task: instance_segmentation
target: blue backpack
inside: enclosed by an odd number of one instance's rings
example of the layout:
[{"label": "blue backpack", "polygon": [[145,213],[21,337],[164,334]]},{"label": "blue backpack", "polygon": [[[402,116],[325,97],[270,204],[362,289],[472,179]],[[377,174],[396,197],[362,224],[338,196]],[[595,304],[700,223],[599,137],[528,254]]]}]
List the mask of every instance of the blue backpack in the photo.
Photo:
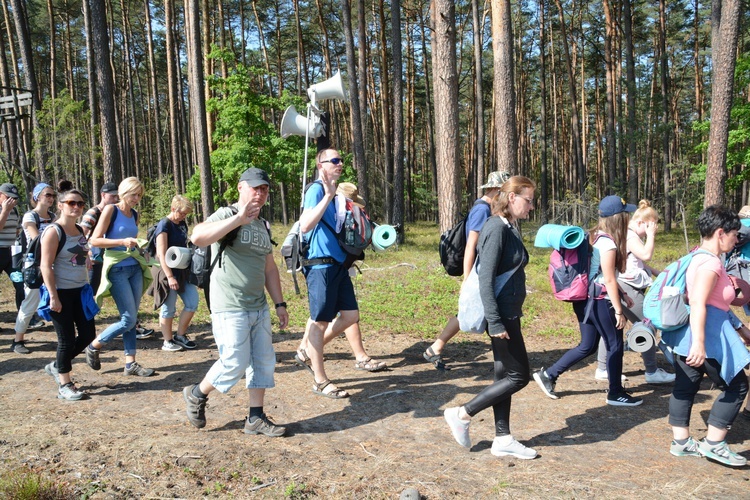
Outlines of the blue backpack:
[{"label": "blue backpack", "polygon": [[690,310],[686,290],[686,273],[694,256],[700,253],[714,255],[707,251],[697,249],[667,266],[656,278],[645,296],[643,306],[643,315],[656,328],[663,331],[670,331],[678,329],[689,323]]}]

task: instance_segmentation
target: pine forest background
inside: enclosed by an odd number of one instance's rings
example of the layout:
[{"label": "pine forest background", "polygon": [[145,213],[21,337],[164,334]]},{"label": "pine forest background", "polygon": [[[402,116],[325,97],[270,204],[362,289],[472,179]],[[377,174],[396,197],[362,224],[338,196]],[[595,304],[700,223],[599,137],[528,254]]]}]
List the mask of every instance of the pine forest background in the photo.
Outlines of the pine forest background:
[{"label": "pine forest background", "polygon": [[[13,181],[28,194],[35,183],[70,179],[97,200],[100,184],[135,175],[148,187],[142,211],[150,221],[166,214],[172,195],[185,192],[197,202],[197,221],[234,197],[239,173],[251,165],[267,169],[274,182],[264,217],[287,224],[299,215],[305,137],[280,138],[279,127],[284,110],[292,104],[304,116],[308,87],[342,71],[351,99],[319,102],[331,115],[330,140],[347,158],[345,179],[357,182],[375,220],[396,224],[422,220],[438,222],[442,230],[452,225],[476,197],[489,172],[500,169],[531,177],[537,184],[535,220],[589,224],[598,198],[615,193],[634,201],[647,197],[658,208],[666,230],[693,216],[707,203],[722,202],[737,208],[748,203],[750,169],[745,168],[750,150],[750,59],[747,14],[741,1],[657,0],[541,0],[535,1],[479,0],[313,0],[0,0],[0,74],[3,97],[30,90],[33,104],[26,109],[2,109],[0,148],[0,181]],[[308,170],[314,170],[315,144],[310,143]]]}]

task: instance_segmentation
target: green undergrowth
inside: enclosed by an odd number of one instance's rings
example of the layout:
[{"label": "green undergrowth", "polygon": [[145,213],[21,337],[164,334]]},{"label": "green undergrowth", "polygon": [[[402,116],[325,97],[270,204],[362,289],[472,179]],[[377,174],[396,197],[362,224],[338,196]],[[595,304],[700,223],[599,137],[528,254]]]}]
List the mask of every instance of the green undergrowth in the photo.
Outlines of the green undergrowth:
[{"label": "green undergrowth", "polygon": [[76,498],[72,490],[66,485],[51,480],[28,468],[20,468],[5,474],[0,480],[0,498],[14,499],[19,500],[66,500]]}]

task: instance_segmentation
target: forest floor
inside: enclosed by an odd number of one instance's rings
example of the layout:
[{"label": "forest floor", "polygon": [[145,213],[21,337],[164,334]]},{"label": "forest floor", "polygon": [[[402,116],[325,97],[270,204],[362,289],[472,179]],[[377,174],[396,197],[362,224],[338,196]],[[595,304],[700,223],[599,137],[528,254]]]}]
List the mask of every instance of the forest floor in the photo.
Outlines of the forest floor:
[{"label": "forest floor", "polygon": [[[154,377],[137,379],[123,376],[121,344],[103,352],[101,372],[90,371],[81,357],[74,362],[74,380],[91,395],[83,402],[58,401],[54,382],[42,369],[54,357],[56,342],[51,325],[27,335],[32,354],[24,356],[9,353],[13,315],[2,312],[0,343],[0,476],[23,467],[68,486],[77,496],[92,498],[189,498],[230,496],[237,498],[397,498],[405,488],[416,488],[425,498],[572,497],[648,498],[701,497],[747,498],[750,476],[748,468],[732,469],[696,457],[676,458],[669,454],[670,431],[666,420],[670,387],[645,384],[640,356],[628,351],[625,356],[626,386],[645,401],[639,408],[618,408],[605,405],[605,383],[593,380],[593,364],[580,365],[557,381],[560,400],[547,399],[533,382],[513,398],[512,420],[515,437],[540,452],[536,460],[499,459],[489,454],[494,430],[491,410],[483,412],[472,421],[472,449],[461,448],[452,438],[441,414],[444,408],[464,403],[491,381],[492,361],[486,340],[478,336],[463,335],[446,350],[450,371],[439,372],[420,357],[428,343],[407,334],[366,333],[366,346],[372,356],[387,362],[390,370],[374,374],[355,370],[346,340],[337,338],[327,350],[327,370],[336,383],[351,393],[350,399],[331,400],[312,394],[310,374],[292,363],[301,331],[275,334],[277,357],[276,388],[267,392],[266,411],[276,422],[288,426],[285,438],[244,435],[242,428],[248,397],[239,385],[225,395],[211,395],[205,430],[195,430],[186,419],[181,387],[198,381],[218,356],[206,323],[191,330],[199,349],[175,353],[161,351],[159,338],[139,341],[139,362],[158,371]],[[533,369],[548,365],[571,346],[570,341],[528,335],[527,344]],[[706,383],[698,398],[693,417],[693,435],[704,435],[706,414],[717,393]],[[750,458],[750,420],[740,417],[728,437],[733,448]]]}]

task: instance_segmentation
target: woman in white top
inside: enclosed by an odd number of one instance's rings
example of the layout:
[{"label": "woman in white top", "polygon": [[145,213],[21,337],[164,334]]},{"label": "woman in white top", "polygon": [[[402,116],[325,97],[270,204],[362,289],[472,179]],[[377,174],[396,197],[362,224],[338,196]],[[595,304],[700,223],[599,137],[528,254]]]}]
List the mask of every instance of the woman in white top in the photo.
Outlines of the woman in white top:
[{"label": "woman in white top", "polygon": [[[623,293],[633,301],[633,307],[622,306],[625,317],[632,323],[644,320],[643,311],[643,303],[646,290],[652,283],[652,276],[660,272],[645,263],[652,258],[655,244],[655,237],[658,227],[658,215],[656,211],[647,200],[641,200],[628,225],[626,271],[618,276],[618,282]],[[641,353],[645,368],[645,379],[648,384],[662,384],[675,382],[675,375],[667,372],[657,366],[656,355],[657,348],[655,344],[648,350]],[[607,352],[603,339],[600,339],[595,376],[597,380],[607,380],[606,357]]]},{"label": "woman in white top", "polygon": [[[29,243],[45,229],[55,218],[55,214],[51,210],[56,201],[56,192],[51,186],[45,183],[38,183],[32,193],[32,199],[36,204],[34,209],[25,213],[22,220],[22,227],[25,233],[26,239]],[[38,289],[31,289],[25,286],[25,297],[18,312],[15,325],[15,337],[10,349],[17,354],[26,354],[30,352],[26,346],[24,337],[39,304],[40,296]]]}]

